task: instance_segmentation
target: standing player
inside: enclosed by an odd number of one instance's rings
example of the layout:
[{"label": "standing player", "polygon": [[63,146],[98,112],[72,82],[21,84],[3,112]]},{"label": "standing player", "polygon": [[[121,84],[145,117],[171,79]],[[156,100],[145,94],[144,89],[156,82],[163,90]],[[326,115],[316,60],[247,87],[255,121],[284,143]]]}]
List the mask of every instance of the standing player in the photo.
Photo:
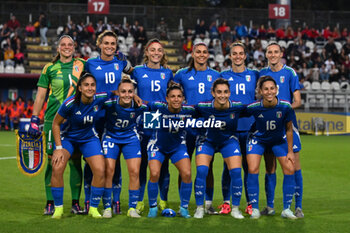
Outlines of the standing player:
[{"label": "standing player", "polygon": [[[166,67],[167,63],[167,58],[163,46],[158,39],[152,39],[145,45],[144,54],[144,65],[136,66],[131,74],[131,78],[135,80],[137,84],[137,92],[140,98],[145,101],[166,101],[166,92],[169,81],[173,79],[172,71]],[[137,208],[141,213],[144,208],[144,204],[143,200],[145,187],[147,178],[147,165],[148,161],[147,148],[148,143],[152,134],[151,130],[144,129],[140,128],[139,131],[141,138],[141,148],[142,158],[140,172],[140,193]],[[160,180],[159,184],[161,201],[159,205],[161,209],[165,209],[167,204],[167,198],[169,182],[168,160],[165,160],[162,167]]]},{"label": "standing player", "polygon": [[[259,204],[259,170],[261,158],[266,148],[270,148],[277,158],[282,168],[284,176],[283,185],[283,210],[281,216],[285,218],[293,219],[297,218],[290,209],[290,207],[295,189],[294,167],[293,138],[293,127],[292,123],[294,112],[289,102],[277,98],[278,88],[274,79],[269,76],[262,76],[258,82],[258,93],[262,96],[262,100],[253,103],[247,106],[247,113],[253,115],[255,119],[255,132],[249,136],[247,147],[247,158],[249,170],[248,177],[248,192],[253,207],[251,217],[256,219],[260,217]],[[286,140],[284,137],[286,134]]]},{"label": "standing player", "polygon": [[104,151],[106,166],[106,180],[104,196],[103,197],[104,209],[103,217],[108,218],[112,217],[111,203],[112,189],[112,181],[115,170],[116,159],[120,154],[122,152],[126,161],[129,173],[129,209],[126,216],[137,218],[141,217],[137,212],[135,208],[139,197],[139,173],[141,161],[141,152],[139,136],[136,130],[136,118],[148,107],[144,105],[138,108],[133,101],[135,90],[135,83],[128,77],[124,76],[119,84],[118,90],[119,96],[113,96],[105,102],[104,107],[106,110],[106,132],[103,137],[102,143]]},{"label": "standing player", "polygon": [[[203,43],[198,43],[194,45],[192,52],[192,59],[189,66],[185,68],[180,70],[175,74],[174,81],[181,84],[183,86],[185,97],[186,103],[190,105],[195,105],[199,103],[212,100],[211,87],[213,82],[218,78],[220,74],[216,71],[208,67],[208,60],[209,56],[208,47]],[[207,181],[205,210],[205,212],[209,214],[218,214],[218,212],[214,209],[212,205],[213,195],[213,184],[212,161],[211,163]],[[188,153],[191,159],[195,146],[196,138],[198,134],[196,130],[192,129],[187,129],[186,142]]]},{"label": "standing player", "polygon": [[[91,73],[96,78],[97,86],[97,92],[101,92],[117,90],[119,84],[123,73],[128,73],[132,72],[132,68],[129,62],[125,59],[124,55],[118,52],[116,53],[118,37],[114,32],[106,30],[97,37],[96,44],[101,50],[101,55],[95,58],[91,58],[86,62],[85,69],[86,71]],[[113,181],[113,211],[116,215],[120,213],[120,203],[121,181],[120,159],[117,159],[116,170]],[[88,165],[86,165],[84,171],[85,208],[85,212],[88,212],[90,193],[90,186],[92,175]],[[104,129],[105,120],[105,111],[103,110],[99,112],[96,121],[96,129],[101,138]]]},{"label": "standing player", "polygon": [[[166,128],[162,128],[154,131],[148,145],[148,155],[150,174],[150,179],[148,183],[148,196],[150,208],[148,215],[148,217],[153,218],[157,216],[158,209],[157,205],[158,187],[158,182],[160,175],[162,163],[166,159],[171,159],[172,163],[176,166],[182,179],[180,190],[180,198],[181,202],[180,207],[180,215],[185,218],[190,218],[188,207],[192,191],[191,170],[191,164],[185,143],[186,134],[183,128],[177,127],[179,128],[172,127]],[[163,118],[163,122],[167,119],[173,123],[190,118],[194,115],[195,109],[191,106],[183,106],[182,104],[184,100],[183,90],[180,85],[174,82],[171,82],[166,93],[166,99],[167,103],[161,102],[153,102],[149,104],[151,110],[159,112]]]},{"label": "standing player", "polygon": [[[83,70],[85,61],[77,58],[73,58],[74,50],[74,41],[69,35],[63,35],[58,41],[57,54],[51,63],[48,63],[43,69],[37,85],[38,86],[37,93],[33,109],[33,113],[30,126],[28,133],[33,136],[37,136],[39,133],[40,118],[38,117],[44,104],[48,90],[50,89],[46,113],[45,111],[44,129],[47,144],[46,147],[46,153],[48,156],[48,160],[45,175],[45,187],[47,203],[43,213],[46,215],[52,215],[54,211],[54,203],[51,191],[51,172],[52,174],[51,158],[53,151],[54,143],[52,133],[52,123],[55,115],[60,106],[66,98],[74,94],[76,85]],[[69,161],[70,171],[70,183],[72,195],[72,207],[71,212],[76,214],[80,212],[79,201],[81,189],[82,176],[81,161],[80,153],[78,156],[74,155]]]},{"label": "standing player", "polygon": [[[105,177],[105,164],[101,144],[94,128],[94,122],[99,111],[108,97],[106,93],[102,93],[96,94],[96,80],[91,74],[86,73],[80,77],[77,86],[75,96],[66,99],[59,109],[53,121],[52,128],[55,144],[55,150],[52,159],[52,168],[51,189],[55,204],[55,210],[52,218],[60,219],[63,215],[63,200],[64,188],[63,175],[67,162],[72,155],[75,149],[79,149],[92,169],[93,175],[91,190],[91,206],[88,214],[95,218],[102,218],[97,209],[104,191]],[[61,126],[64,128],[61,135]],[[62,126],[63,122],[66,127]]]},{"label": "standing player", "polygon": [[230,101],[230,87],[228,81],[222,78],[218,78],[213,84],[212,93],[214,100],[210,102],[202,102],[197,105],[198,110],[201,116],[206,120],[210,120],[219,121],[219,128],[208,128],[201,136],[197,143],[196,156],[196,161],[197,171],[194,188],[197,208],[194,217],[197,218],[203,218],[204,214],[203,202],[206,183],[206,178],[208,174],[209,165],[216,152],[221,152],[224,160],[228,167],[231,180],[232,206],[231,215],[237,219],[242,219],[244,218],[239,209],[242,189],[241,166],[241,156],[238,138],[236,137],[235,133],[237,128],[237,124],[240,112],[244,109],[244,106],[239,102]]},{"label": "standing player", "polygon": [[[231,94],[230,99],[234,101],[238,101],[245,105],[249,104],[255,101],[255,93],[256,83],[259,75],[258,71],[246,68],[245,63],[247,51],[246,50],[245,45],[239,42],[231,43],[230,50],[230,58],[232,62],[232,68],[228,70],[221,72],[221,77],[229,81]],[[249,205],[249,200],[247,192],[247,180],[248,168],[246,158],[246,144],[248,133],[254,121],[254,117],[240,117],[238,121],[237,134],[240,144],[242,156],[242,165],[244,172],[244,185],[246,198],[248,205],[246,212],[251,214],[251,205]],[[226,164],[224,164],[224,170],[222,176],[222,190],[224,203],[221,206],[220,214],[227,214],[231,212],[230,203],[230,176]]]},{"label": "standing player", "polygon": [[[293,109],[298,108],[301,104],[301,97],[300,92],[299,79],[296,73],[292,68],[282,64],[281,59],[283,55],[281,48],[277,42],[272,42],[267,46],[266,55],[268,61],[269,67],[265,68],[260,71],[260,76],[264,76],[268,75],[274,78],[277,84],[278,90],[277,96],[281,99],[289,101]],[[300,137],[297,126],[296,117],[293,118],[293,150],[295,154],[295,184],[296,182],[295,199],[296,203],[295,208],[295,215],[299,218],[303,218],[302,205],[303,183],[299,154],[301,147]],[[274,202],[274,195],[276,183],[276,176],[275,172],[276,166],[276,159],[269,153],[264,155],[266,167],[265,186],[267,201],[268,199],[267,207],[262,212],[262,214],[272,215],[275,214],[273,200]]]}]

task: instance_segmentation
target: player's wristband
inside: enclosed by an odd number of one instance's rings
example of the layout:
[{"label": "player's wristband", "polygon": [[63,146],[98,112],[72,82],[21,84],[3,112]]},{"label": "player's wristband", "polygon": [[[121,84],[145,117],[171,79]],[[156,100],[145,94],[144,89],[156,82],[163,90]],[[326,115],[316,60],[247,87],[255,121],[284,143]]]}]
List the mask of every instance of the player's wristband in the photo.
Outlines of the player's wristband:
[{"label": "player's wristband", "polygon": [[59,149],[63,149],[62,145],[58,145],[60,146],[56,146],[57,151]]}]

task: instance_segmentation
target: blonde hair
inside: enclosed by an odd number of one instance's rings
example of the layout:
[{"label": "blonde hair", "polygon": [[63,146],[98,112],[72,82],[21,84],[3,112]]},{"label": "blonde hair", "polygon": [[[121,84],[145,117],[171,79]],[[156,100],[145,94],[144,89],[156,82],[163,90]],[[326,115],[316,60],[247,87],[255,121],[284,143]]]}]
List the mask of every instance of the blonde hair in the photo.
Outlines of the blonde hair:
[{"label": "blonde hair", "polygon": [[96,40],[96,45],[98,46],[102,44],[102,41],[105,36],[110,36],[115,38],[116,40],[117,41],[118,41],[118,37],[114,32],[109,30],[106,30],[104,31],[100,34],[99,35]]},{"label": "blonde hair", "polygon": [[[62,39],[66,38],[70,39],[73,43],[74,46],[74,41],[71,36],[70,36],[66,34],[64,35],[62,35],[59,39],[57,43],[58,47],[59,47],[62,40]],[[57,62],[60,58],[60,54],[58,51],[57,53],[54,58],[53,58],[51,62],[53,63]]]}]

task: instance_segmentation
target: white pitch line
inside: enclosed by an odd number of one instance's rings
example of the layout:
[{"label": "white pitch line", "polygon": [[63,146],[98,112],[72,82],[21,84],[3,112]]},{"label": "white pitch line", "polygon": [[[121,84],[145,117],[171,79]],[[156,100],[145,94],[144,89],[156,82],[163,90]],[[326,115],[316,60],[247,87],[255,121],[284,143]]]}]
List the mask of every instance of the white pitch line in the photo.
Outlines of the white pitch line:
[{"label": "white pitch line", "polygon": [[1,146],[6,147],[14,147],[17,145],[15,144],[0,144],[0,147],[3,147]]},{"label": "white pitch line", "polygon": [[16,159],[15,155],[14,157],[0,157],[0,160],[5,160],[12,159]]}]

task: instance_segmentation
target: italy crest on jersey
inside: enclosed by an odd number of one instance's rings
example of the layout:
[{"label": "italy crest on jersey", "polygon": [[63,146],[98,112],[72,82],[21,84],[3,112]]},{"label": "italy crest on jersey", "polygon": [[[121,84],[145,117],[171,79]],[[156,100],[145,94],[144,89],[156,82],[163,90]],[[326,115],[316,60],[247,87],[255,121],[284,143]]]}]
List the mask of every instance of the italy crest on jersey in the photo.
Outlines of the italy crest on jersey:
[{"label": "italy crest on jersey", "polygon": [[154,152],[151,152],[151,157],[155,157],[156,156],[156,152],[152,151]]},{"label": "italy crest on jersey", "polygon": [[97,112],[98,110],[98,105],[95,105],[93,108],[94,112]]},{"label": "italy crest on jersey", "polygon": [[210,83],[212,80],[212,76],[211,75],[207,75],[207,79]]},{"label": "italy crest on jersey", "polygon": [[198,148],[198,152],[201,152],[202,150],[202,146],[199,146]]},{"label": "italy crest on jersey", "polygon": [[27,132],[20,131],[16,130],[15,132],[16,134],[17,156],[17,163],[18,167],[22,173],[28,176],[35,176],[39,174],[43,170],[46,158],[44,155],[44,151],[46,150],[45,134],[41,133],[39,137],[33,138],[27,134]]},{"label": "italy crest on jersey", "polygon": [[282,112],[281,111],[277,111],[276,113],[276,117],[279,118],[283,117],[282,116]]},{"label": "italy crest on jersey", "polygon": [[250,75],[246,75],[246,81],[249,82],[251,81],[251,76]]},{"label": "italy crest on jersey", "polygon": [[74,66],[75,71],[78,72],[79,72],[79,67],[78,66]]},{"label": "italy crest on jersey", "polygon": [[231,119],[234,119],[235,118],[235,114],[233,113],[231,113],[230,116]]},{"label": "italy crest on jersey", "polygon": [[131,112],[130,114],[130,118],[134,118],[135,116],[135,112]]},{"label": "italy crest on jersey", "polygon": [[251,151],[253,147],[254,146],[250,145],[248,147],[248,151]]},{"label": "italy crest on jersey", "polygon": [[163,79],[164,81],[165,77],[165,73],[161,73],[160,76],[161,74],[161,79]]},{"label": "italy crest on jersey", "polygon": [[118,63],[114,63],[114,67],[116,71],[117,70],[118,72],[119,68],[119,64]]},{"label": "italy crest on jersey", "polygon": [[284,76],[280,76],[280,82],[283,83],[284,83],[285,79],[285,77]]}]

